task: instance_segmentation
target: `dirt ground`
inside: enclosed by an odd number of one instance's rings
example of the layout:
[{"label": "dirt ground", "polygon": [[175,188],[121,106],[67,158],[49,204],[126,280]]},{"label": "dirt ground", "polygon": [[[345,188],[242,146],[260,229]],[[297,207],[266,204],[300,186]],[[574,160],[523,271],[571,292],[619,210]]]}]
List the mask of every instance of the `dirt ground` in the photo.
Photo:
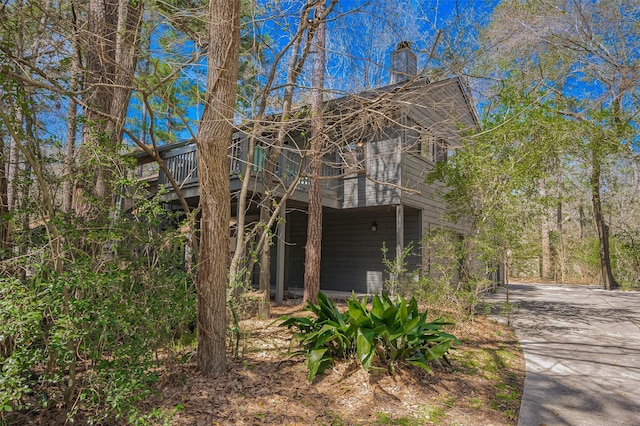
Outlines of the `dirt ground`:
[{"label": "dirt ground", "polygon": [[[459,325],[452,331],[462,341],[449,356],[450,365],[434,365],[431,375],[413,366],[397,367],[395,374],[368,375],[353,362],[340,362],[310,383],[306,379],[306,366],[302,358],[287,359],[290,332],[274,325],[268,326],[272,321],[244,320],[242,326],[245,337],[239,360],[231,361],[226,373],[215,379],[204,378],[198,373],[193,360],[163,374],[160,384],[160,395],[147,401],[148,409],[152,408],[164,418],[160,424],[187,425],[377,425],[385,424],[410,425],[436,424],[441,425],[516,425],[525,374],[524,358],[514,335],[508,326],[479,315],[471,322]],[[302,307],[273,307],[272,317],[294,313]]]}]

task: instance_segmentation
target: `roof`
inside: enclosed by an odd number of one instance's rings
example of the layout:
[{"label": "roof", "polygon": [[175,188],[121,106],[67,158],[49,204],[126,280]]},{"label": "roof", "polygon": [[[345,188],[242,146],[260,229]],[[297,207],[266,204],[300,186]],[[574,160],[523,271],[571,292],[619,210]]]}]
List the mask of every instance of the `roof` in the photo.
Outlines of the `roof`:
[{"label": "roof", "polygon": [[[348,113],[359,117],[355,125],[361,128],[371,124],[370,121],[382,118],[393,123],[396,113],[425,117],[430,115],[432,123],[437,124],[448,122],[451,128],[473,128],[477,131],[481,129],[480,120],[469,90],[459,77],[452,77],[432,83],[426,76],[411,80],[364,91],[356,94],[350,94],[323,102],[325,110],[331,112],[328,116],[328,121],[333,122]],[[308,127],[308,107],[304,106],[293,112],[291,117],[302,117],[301,120],[290,120],[290,124],[304,128]],[[194,143],[191,138],[180,142],[157,146],[158,153],[179,148]],[[149,156],[139,147],[131,156],[139,160]],[[239,127],[238,133],[247,133],[255,124],[250,122]],[[280,123],[279,115],[275,114],[268,117],[267,123]]]}]

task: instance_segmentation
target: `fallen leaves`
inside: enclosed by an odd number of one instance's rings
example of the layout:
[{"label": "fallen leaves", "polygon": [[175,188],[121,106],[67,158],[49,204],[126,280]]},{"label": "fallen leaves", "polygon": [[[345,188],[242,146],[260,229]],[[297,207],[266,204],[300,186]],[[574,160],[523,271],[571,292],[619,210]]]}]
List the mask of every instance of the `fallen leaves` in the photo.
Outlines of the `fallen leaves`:
[{"label": "fallen leaves", "polygon": [[[408,366],[398,366],[394,377],[387,374],[372,376],[360,369],[354,361],[338,363],[311,383],[306,380],[306,366],[302,359],[285,360],[289,342],[287,331],[274,326],[268,328],[269,321],[247,320],[241,324],[249,337],[244,343],[245,347],[241,360],[231,362],[226,373],[214,379],[203,378],[197,371],[194,364],[187,364],[180,367],[179,375],[184,383],[174,380],[165,381],[160,396],[152,405],[173,414],[170,423],[174,425],[256,425],[375,424],[379,420],[376,414],[383,413],[394,419],[429,419],[429,410],[439,410],[445,413],[438,424],[489,425],[515,425],[515,420],[492,407],[496,386],[505,380],[509,372],[521,391],[524,375],[524,362],[510,329],[485,318],[477,318],[458,351],[481,348],[513,348],[513,353],[518,354],[513,366],[496,379],[487,378],[473,369],[457,368],[455,361],[452,367],[434,366],[434,374],[428,375],[421,369]],[[183,410],[174,410],[178,404],[182,404]],[[515,403],[507,408],[513,411]]]}]

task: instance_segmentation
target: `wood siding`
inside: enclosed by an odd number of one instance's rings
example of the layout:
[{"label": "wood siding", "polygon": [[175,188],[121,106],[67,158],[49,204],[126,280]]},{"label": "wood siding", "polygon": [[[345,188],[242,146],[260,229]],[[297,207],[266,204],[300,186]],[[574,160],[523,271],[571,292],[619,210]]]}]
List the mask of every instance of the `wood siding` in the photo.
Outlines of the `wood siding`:
[{"label": "wood siding", "polygon": [[[377,208],[346,210],[324,209],[323,214],[323,229],[321,279],[321,290],[352,291],[367,293],[376,293],[382,290],[384,281],[388,276],[385,271],[381,249],[384,243],[389,250],[387,255],[393,258],[395,254],[395,209]],[[299,211],[292,211],[287,215],[288,233],[286,238],[288,267],[285,277],[285,289],[303,290],[304,259],[304,248],[306,243],[307,213]],[[406,209],[404,216],[404,234],[405,244],[412,240],[419,248],[420,232],[420,212],[415,209]],[[406,259],[411,270],[419,268],[422,260],[418,249],[414,254]],[[374,222],[377,224],[377,231],[370,230]]]},{"label": "wood siding", "polygon": [[[420,147],[415,146],[421,131],[428,130],[434,137],[443,139],[452,149],[460,146],[461,129],[477,127],[477,118],[457,78],[435,83],[415,82],[416,87],[404,92],[392,92],[387,101],[396,105],[394,120],[404,124],[383,129],[377,137],[372,137],[373,130],[363,127],[359,138],[343,137],[344,145],[334,153],[328,154],[324,175],[337,177],[323,182],[323,227],[321,289],[373,293],[381,291],[386,277],[381,248],[384,243],[388,249],[387,256],[393,258],[396,252],[396,222],[405,229],[402,235],[405,246],[413,242],[414,248],[405,260],[410,271],[421,268],[425,271],[432,269],[429,264],[430,252],[419,243],[426,231],[437,229],[450,230],[455,238],[469,233],[469,224],[464,222],[454,223],[445,219],[446,207],[440,195],[443,185],[439,183],[428,185],[424,182],[435,164],[420,155]],[[289,200],[292,206],[286,216],[285,289],[302,291],[307,227],[308,178],[304,177]],[[237,139],[230,151],[230,185],[233,192],[240,188],[241,158],[246,158],[246,140]],[[305,169],[299,150],[292,145],[283,154],[276,173],[283,181],[288,181],[300,164]],[[186,196],[196,202],[199,196],[193,168],[182,165],[178,177],[186,183],[183,189]],[[263,190],[259,174],[264,156],[256,155],[250,185],[251,197]],[[274,286],[276,278],[276,243],[272,247],[271,278]],[[187,157],[190,147],[183,145],[174,154],[184,156],[184,161],[195,163],[195,158]],[[396,221],[397,205],[402,205],[403,221]],[[171,157],[171,150],[165,149],[162,156]],[[277,197],[283,193],[281,186],[275,193]],[[371,228],[374,222],[378,225],[375,233]],[[176,166],[181,164],[182,158],[173,162]],[[167,199],[176,198],[170,191]]]},{"label": "wood siding", "polygon": [[[401,154],[400,148],[401,138],[397,137],[390,139],[368,142],[365,147],[364,171],[344,177],[343,186],[342,208],[366,207],[399,204],[399,188],[401,172],[400,168]],[[387,182],[392,185],[381,184],[377,182]]]},{"label": "wood siding", "polygon": [[448,220],[444,217],[446,213],[446,206],[438,191],[444,190],[443,184],[438,182],[428,186],[425,181],[428,174],[433,168],[433,164],[418,155],[407,153],[403,155],[402,166],[402,184],[404,188],[411,189],[413,191],[403,191],[401,198],[401,202],[406,205],[423,210],[423,219],[426,224],[436,225],[457,231],[466,235],[469,229],[467,223],[459,222],[455,223]]}]

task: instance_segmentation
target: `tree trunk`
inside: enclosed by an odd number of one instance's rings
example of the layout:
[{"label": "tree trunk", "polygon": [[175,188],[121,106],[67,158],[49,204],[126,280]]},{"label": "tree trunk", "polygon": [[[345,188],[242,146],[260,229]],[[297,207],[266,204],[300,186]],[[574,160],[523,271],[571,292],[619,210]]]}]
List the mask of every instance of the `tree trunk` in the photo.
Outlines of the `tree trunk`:
[{"label": "tree trunk", "polygon": [[[548,280],[552,279],[550,235],[550,230],[548,216],[546,207],[543,207],[543,210],[541,218],[541,225],[540,230],[541,234],[541,278],[544,280]],[[543,199],[547,197],[546,183],[544,179],[539,179],[539,194]]]},{"label": "tree trunk", "polygon": [[8,189],[5,165],[5,152],[4,135],[0,134],[0,261],[6,258],[8,254],[7,252],[9,248],[9,223],[6,217],[9,211],[8,208],[7,189]]},{"label": "tree trunk", "polygon": [[85,46],[87,70],[85,80],[88,96],[86,100],[87,109],[85,115],[80,153],[79,187],[75,193],[74,207],[77,214],[87,217],[97,217],[111,206],[112,185],[116,171],[113,166],[113,159],[119,155],[119,148],[124,124],[129,105],[132,84],[138,59],[143,6],[144,2],[140,1],[133,2],[126,0],[90,0],[87,26],[89,35]]},{"label": "tree trunk", "polygon": [[[18,194],[18,185],[19,163],[20,158],[19,151],[15,138],[11,137],[10,142],[9,149],[7,173],[7,207],[9,211],[14,210],[17,204]],[[16,122],[22,123],[22,115],[17,108],[15,112],[16,116]]]},{"label": "tree trunk", "polygon": [[[259,279],[259,290],[261,294],[261,300],[259,300],[258,313],[258,317],[262,319],[270,319],[270,296],[271,274],[270,268],[271,254],[271,243],[270,245],[271,236],[267,234],[267,237],[262,245],[262,247],[259,251],[259,264],[260,268]],[[260,211],[260,221],[263,226],[267,228],[266,224],[269,223],[270,216],[274,213],[271,208],[263,205]],[[263,229],[262,232],[269,233],[269,229]],[[269,195],[265,193],[265,198],[268,199]]]},{"label": "tree trunk", "polygon": [[[310,141],[311,160],[310,169],[311,176],[309,192],[307,239],[305,250],[304,302],[317,303],[317,295],[320,289],[321,252],[322,240],[322,196],[321,192],[322,186],[322,153],[324,142],[323,97],[326,58],[325,51],[326,39],[325,22],[320,22],[316,30],[314,47],[315,51],[312,74],[312,90],[311,117],[312,137]],[[315,19],[322,19],[325,11],[324,1],[320,1],[316,7],[314,15]]]},{"label": "tree trunk", "polygon": [[596,225],[599,241],[599,253],[603,283],[604,289],[610,290],[619,287],[613,276],[610,258],[608,225],[606,224],[602,210],[600,187],[601,163],[600,153],[595,145],[592,149],[592,158],[591,183],[592,201],[594,213],[594,218]]},{"label": "tree trunk", "polygon": [[[77,104],[73,96],[69,98],[67,118],[67,135],[65,143],[64,156],[64,173],[62,192],[62,211],[68,213],[72,211],[73,184],[73,176],[75,165],[75,151],[77,128]],[[70,87],[70,91],[75,91],[78,89],[80,66],[78,57],[75,54],[72,59]]]},{"label": "tree trunk", "polygon": [[[263,220],[269,221],[275,213],[273,206],[275,199],[270,194],[274,193],[275,185],[274,172],[281,153],[284,141],[288,134],[290,124],[288,123],[292,107],[295,85],[299,76],[302,71],[311,46],[312,35],[315,30],[315,23],[310,17],[310,11],[315,0],[307,0],[305,5],[302,9],[295,39],[292,44],[292,51],[287,68],[287,79],[284,90],[282,109],[276,142],[269,149],[269,153],[265,162],[263,173],[263,195],[261,205],[261,224],[267,224]],[[265,252],[270,250],[271,235],[265,234],[266,228],[260,236],[263,242],[258,248],[261,254],[261,270],[270,268],[270,254]],[[269,274],[260,275],[260,288],[263,293],[270,285]],[[264,110],[267,98],[265,97],[260,109]],[[303,36],[306,31],[306,39],[303,46]],[[269,300],[269,293],[264,296]],[[284,192],[288,192],[287,187]]]},{"label": "tree trunk", "polygon": [[205,106],[196,141],[200,194],[200,206],[202,211],[200,257],[197,279],[197,312],[198,334],[197,359],[199,370],[206,376],[213,376],[226,370],[226,354],[225,339],[227,326],[226,313],[226,291],[229,249],[230,200],[228,148],[232,138],[240,40],[240,0],[211,0],[209,6],[208,34],[209,38],[208,67]]}]

